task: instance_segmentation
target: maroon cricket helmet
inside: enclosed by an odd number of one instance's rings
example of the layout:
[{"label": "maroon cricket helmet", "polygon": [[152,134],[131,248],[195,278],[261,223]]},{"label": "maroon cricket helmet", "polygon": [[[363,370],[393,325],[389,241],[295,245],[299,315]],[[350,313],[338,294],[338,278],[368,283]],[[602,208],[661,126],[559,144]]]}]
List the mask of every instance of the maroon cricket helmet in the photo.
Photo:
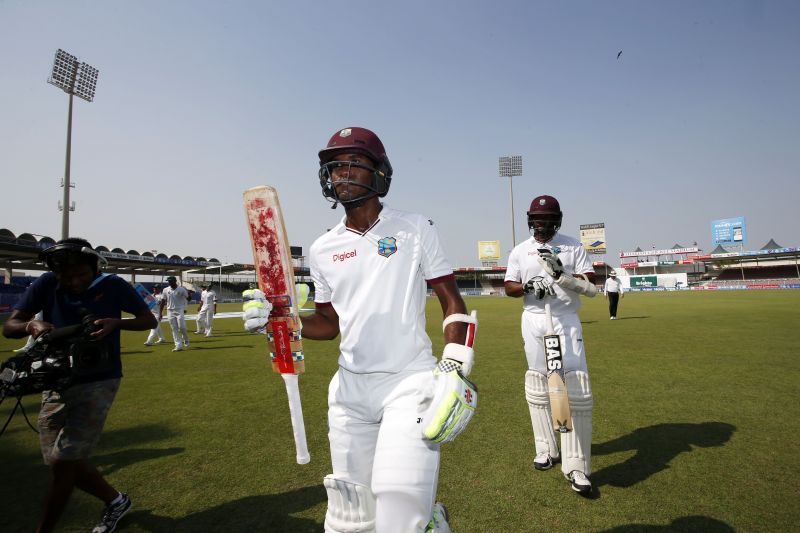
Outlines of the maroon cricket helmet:
[{"label": "maroon cricket helmet", "polygon": [[542,195],[533,199],[527,213],[529,230],[533,232],[534,238],[538,241],[544,243],[552,239],[561,226],[563,215],[558,200],[552,196],[546,195]]},{"label": "maroon cricket helmet", "polygon": [[377,165],[385,164],[389,170],[386,175],[391,175],[391,167],[383,144],[377,135],[373,132],[365,128],[357,127],[349,127],[340,130],[333,134],[325,148],[319,151],[319,157],[320,165],[327,163],[336,156],[343,153],[359,153],[367,156]]},{"label": "maroon cricket helmet", "polygon": [[359,201],[374,195],[384,197],[388,192],[391,181],[393,170],[382,142],[374,132],[365,128],[357,127],[349,127],[340,130],[333,134],[325,148],[319,151],[319,160],[320,168],[319,177],[324,197],[334,202],[339,202],[335,190],[330,180],[330,171],[329,167],[334,157],[341,154],[352,153],[362,154],[370,158],[375,166],[373,170],[373,184],[367,188],[368,194],[351,202]]}]

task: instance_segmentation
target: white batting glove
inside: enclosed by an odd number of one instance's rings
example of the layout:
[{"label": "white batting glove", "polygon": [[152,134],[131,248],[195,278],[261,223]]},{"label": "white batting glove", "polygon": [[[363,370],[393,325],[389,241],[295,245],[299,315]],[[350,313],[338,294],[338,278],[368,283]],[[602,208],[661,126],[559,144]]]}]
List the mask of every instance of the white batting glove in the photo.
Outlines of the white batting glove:
[{"label": "white batting glove", "polygon": [[555,296],[555,292],[550,282],[541,276],[536,276],[527,281],[523,286],[523,292],[526,294],[533,294],[539,301],[547,296]]},{"label": "white batting glove", "polygon": [[539,255],[535,256],[542,267],[553,279],[558,280],[564,272],[564,267],[557,255],[553,254],[551,250],[543,248],[538,250]]},{"label": "white batting glove", "polygon": [[462,375],[459,363],[448,359],[443,359],[434,370],[434,391],[429,404],[421,406],[425,409],[422,419],[422,429],[423,437],[432,442],[439,443],[450,442],[463,432],[474,414],[477,404],[477,387]]}]

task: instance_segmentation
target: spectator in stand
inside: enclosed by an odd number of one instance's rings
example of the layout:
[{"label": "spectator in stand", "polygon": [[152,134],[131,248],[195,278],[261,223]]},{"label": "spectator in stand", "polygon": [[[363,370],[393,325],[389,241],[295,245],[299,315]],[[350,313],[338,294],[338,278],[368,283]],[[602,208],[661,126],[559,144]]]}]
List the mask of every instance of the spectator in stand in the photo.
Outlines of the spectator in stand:
[{"label": "spectator in stand", "polygon": [[621,281],[616,276],[615,271],[611,271],[605,283],[604,288],[605,295],[609,302],[609,311],[611,320],[616,320],[617,311],[619,299],[624,297],[624,293]]}]

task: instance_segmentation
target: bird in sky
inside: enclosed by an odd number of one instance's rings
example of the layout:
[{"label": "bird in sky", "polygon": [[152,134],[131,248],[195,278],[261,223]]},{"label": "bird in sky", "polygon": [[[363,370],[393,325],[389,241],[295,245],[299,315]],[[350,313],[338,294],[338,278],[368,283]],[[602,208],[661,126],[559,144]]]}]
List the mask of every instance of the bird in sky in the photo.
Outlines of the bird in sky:
[{"label": "bird in sky", "polygon": [[622,53],[622,50],[620,50],[617,55],[617,57],[616,55],[617,59],[619,59]]}]

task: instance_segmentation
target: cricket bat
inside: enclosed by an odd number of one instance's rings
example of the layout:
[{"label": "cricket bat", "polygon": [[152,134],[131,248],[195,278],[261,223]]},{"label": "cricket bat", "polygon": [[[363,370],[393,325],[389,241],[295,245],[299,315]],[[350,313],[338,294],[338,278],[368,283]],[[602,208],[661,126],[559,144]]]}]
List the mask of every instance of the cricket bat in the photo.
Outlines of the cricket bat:
[{"label": "cricket bat", "polygon": [[565,374],[563,366],[563,351],[560,336],[555,333],[549,301],[545,300],[545,311],[547,323],[547,331],[543,338],[547,365],[548,386],[552,420],[554,430],[560,433],[566,433],[572,431],[572,424],[568,393],[565,381]]},{"label": "cricket bat", "polygon": [[297,375],[305,371],[297,301],[295,293],[294,275],[289,243],[276,189],[266,185],[245,190],[244,195],[244,205],[252,247],[256,276],[259,287],[273,307],[266,326],[266,331],[273,371],[280,373],[285,382],[296,449],[297,464],[306,464],[310,461],[304,425]]}]

